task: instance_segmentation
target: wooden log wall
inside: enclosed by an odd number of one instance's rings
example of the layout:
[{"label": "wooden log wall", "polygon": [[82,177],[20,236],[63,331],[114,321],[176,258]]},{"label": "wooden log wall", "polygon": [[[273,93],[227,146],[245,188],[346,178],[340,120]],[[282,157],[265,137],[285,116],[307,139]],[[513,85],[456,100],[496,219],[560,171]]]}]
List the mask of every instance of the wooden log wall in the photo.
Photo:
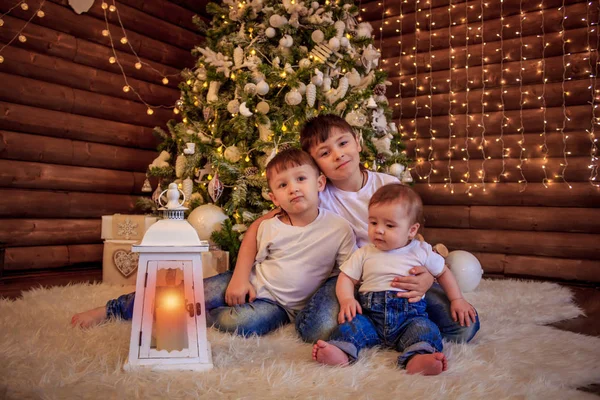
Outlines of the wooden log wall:
[{"label": "wooden log wall", "polygon": [[[44,18],[34,17],[22,32],[27,41],[15,40],[1,51],[4,60],[0,65],[0,213],[0,248],[4,248],[4,258],[0,265],[0,295],[16,295],[23,289],[39,284],[45,285],[100,278],[103,245],[100,238],[101,216],[116,213],[135,213],[136,198],[140,196],[147,166],[156,156],[157,141],[152,133],[154,127],[163,125],[175,116],[169,108],[155,109],[152,115],[146,114],[147,108],[132,91],[124,92],[125,81],[118,64],[109,64],[109,57],[114,56],[108,37],[101,35],[107,27],[100,1],[95,2],[89,12],[79,15],[73,11],[66,0],[50,0],[43,3]],[[118,12],[130,44],[119,42],[124,35],[116,12],[108,11],[108,28],[113,36],[115,52],[130,85],[147,104],[172,106],[179,97],[178,83],[181,69],[193,66],[192,48],[204,41],[192,20],[192,16],[205,14],[206,1],[126,0],[117,2]],[[0,47],[4,46],[20,32],[42,2],[38,0],[28,0],[29,9],[13,8],[16,2],[1,0],[0,11],[4,23],[0,28]],[[128,45],[134,49],[143,65],[141,69],[134,68],[138,60]],[[168,76],[168,85],[161,83],[164,76]]]},{"label": "wooden log wall", "polygon": [[412,172],[416,188],[425,202],[425,239],[432,243],[445,243],[451,250],[462,249],[474,253],[480,260],[486,273],[577,281],[600,282],[600,199],[599,178],[592,180],[599,167],[595,141],[600,135],[600,83],[598,79],[599,3],[574,0],[512,0],[501,2],[430,0],[411,2],[362,2],[360,18],[373,24],[376,42],[383,53],[381,67],[387,71],[391,83],[386,94],[407,145],[407,155],[417,162]]}]

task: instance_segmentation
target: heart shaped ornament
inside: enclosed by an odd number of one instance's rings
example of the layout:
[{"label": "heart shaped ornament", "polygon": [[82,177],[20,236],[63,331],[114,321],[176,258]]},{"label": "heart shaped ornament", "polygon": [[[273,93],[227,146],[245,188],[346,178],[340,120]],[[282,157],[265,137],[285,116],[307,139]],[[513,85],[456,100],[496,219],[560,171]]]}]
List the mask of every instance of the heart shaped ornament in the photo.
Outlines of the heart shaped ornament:
[{"label": "heart shaped ornament", "polygon": [[74,10],[77,14],[81,14],[88,11],[90,9],[94,2],[94,0],[68,0],[69,4]]},{"label": "heart shaped ornament", "polygon": [[120,249],[113,252],[113,260],[116,267],[119,272],[125,277],[129,277],[132,273],[136,271],[138,265],[139,257],[139,253],[134,253],[130,251]]}]

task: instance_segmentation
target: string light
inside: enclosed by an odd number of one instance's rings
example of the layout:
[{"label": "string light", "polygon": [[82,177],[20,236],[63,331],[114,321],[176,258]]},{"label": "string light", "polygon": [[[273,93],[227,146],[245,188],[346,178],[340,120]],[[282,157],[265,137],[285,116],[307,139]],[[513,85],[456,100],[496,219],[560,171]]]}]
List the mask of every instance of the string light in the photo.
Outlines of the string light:
[{"label": "string light", "polygon": [[431,176],[433,172],[433,157],[434,149],[435,131],[433,128],[433,102],[432,97],[433,89],[432,60],[432,43],[433,39],[432,32],[433,28],[432,9],[432,1],[429,0],[429,11],[428,15],[429,21],[429,62],[427,66],[429,71],[429,73],[427,77],[429,85],[429,91],[428,95],[429,103],[427,106],[429,109],[429,129],[430,135],[428,159],[429,167],[427,178],[428,185],[431,186]]},{"label": "string light", "polygon": [[503,38],[504,34],[504,13],[503,0],[500,0],[501,7],[500,8],[500,33],[496,35],[500,36],[500,50],[501,54],[500,69],[500,104],[498,105],[501,110],[502,114],[500,128],[500,135],[497,141],[501,142],[501,152],[502,168],[500,173],[495,182],[499,181],[501,177],[507,177],[505,159],[507,155],[504,139],[504,128],[506,125],[507,119],[504,106],[505,81],[504,78],[504,62],[505,58],[504,51],[504,42]]},{"label": "string light", "polygon": [[486,78],[485,55],[485,50],[486,42],[485,43],[484,5],[483,0],[480,3],[480,13],[481,25],[479,29],[481,37],[481,80],[482,84],[481,95],[481,105],[482,109],[481,114],[481,141],[480,146],[482,154],[482,160],[480,174],[482,189],[484,192],[486,191],[485,180],[486,175],[485,170],[486,155],[485,150],[486,141],[485,137],[486,129],[485,123],[486,103],[485,99],[486,87]]},{"label": "string light", "polygon": [[[14,41],[18,39],[21,43],[25,43],[27,41],[27,37],[23,33],[25,29],[36,16],[39,18],[43,18],[46,14],[41,10],[46,0],[42,0],[38,8],[8,42],[1,47],[0,48],[0,65],[5,61],[4,56],[1,55],[5,48],[11,45]],[[15,8],[19,7],[25,11],[29,10],[29,5],[24,1],[22,1],[17,3],[13,6],[5,13],[0,16],[0,27],[4,25],[3,17],[11,13]]]},{"label": "string light", "polygon": [[565,1],[563,0],[560,10],[562,10],[561,27],[561,31],[560,33],[562,45],[562,52],[563,72],[561,85],[563,118],[561,127],[559,129],[562,135],[563,147],[562,151],[563,157],[562,169],[560,174],[558,177],[562,178],[563,182],[567,184],[570,189],[573,187],[566,181],[565,174],[568,166],[567,153],[567,135],[565,134],[566,122],[569,119],[566,113],[566,99],[565,97],[566,93],[565,89],[566,71],[566,50],[565,29],[564,22],[567,17],[566,16]]},{"label": "string light", "polygon": [[518,33],[520,42],[519,51],[519,79],[518,77],[519,85],[520,99],[519,106],[520,124],[519,131],[521,135],[521,139],[518,141],[519,147],[519,164],[517,167],[521,176],[519,183],[523,184],[520,188],[521,192],[525,190],[528,183],[523,171],[523,166],[524,160],[523,156],[525,149],[525,142],[523,118],[524,93],[523,90],[523,75],[522,73],[524,69],[523,64],[523,46],[524,46],[522,33],[523,29],[523,21],[525,18],[523,11],[523,2],[520,0],[519,5],[520,9],[519,22],[519,31]]},{"label": "string light", "polygon": [[158,74],[163,76],[161,81],[166,86],[169,82],[167,76],[178,76],[178,74],[164,75],[159,71],[154,68],[148,63],[142,61],[128,39],[126,30],[122,22],[118,8],[116,6],[115,0],[113,0],[113,4],[109,6],[106,2],[102,2],[101,7],[103,10],[106,28],[101,31],[102,36],[108,37],[113,56],[109,57],[109,62],[112,64],[116,63],[118,65],[124,80],[125,85],[122,90],[127,93],[131,91],[147,108],[147,114],[152,116],[154,112],[153,109],[157,108],[176,109],[176,106],[155,105],[151,105],[145,101],[132,85],[128,82],[128,78],[117,54],[112,35],[109,28],[107,9],[111,12],[114,12],[117,17],[122,33],[122,36],[119,41],[123,44],[128,46],[137,60],[133,67],[139,70],[145,65]]},{"label": "string light", "polygon": [[449,75],[448,80],[449,99],[448,110],[449,127],[448,144],[448,161],[447,166],[448,176],[446,184],[450,188],[451,194],[454,194],[454,187],[452,181],[452,144],[454,117],[452,113],[452,106],[454,93],[452,89],[452,77],[453,65],[452,61],[454,58],[454,50],[452,47],[452,20],[451,11],[453,6],[452,4],[452,0],[450,0],[448,8],[448,45],[449,49],[448,66]]},{"label": "string light", "polygon": [[[415,43],[413,49],[413,53],[411,56],[413,59],[413,65],[415,69],[415,77],[410,79],[414,81],[414,98],[413,103],[415,108],[413,124],[414,128],[413,135],[414,136],[412,140],[415,142],[415,147],[414,151],[415,155],[415,161],[420,162],[418,135],[417,123],[418,117],[418,89],[419,85],[418,76],[418,68],[417,57],[420,32],[419,13],[420,9],[419,2],[421,0],[416,0],[415,7]],[[420,180],[425,179],[420,173],[419,168],[414,168]]]},{"label": "string light", "polygon": [[464,149],[462,151],[467,153],[463,157],[468,171],[464,175],[465,179],[461,179],[462,182],[468,185],[466,193],[469,194],[472,187],[469,183],[470,177],[470,154],[468,149],[469,145],[469,129],[470,125],[469,110],[469,94],[470,90],[469,85],[469,62],[470,58],[469,47],[469,24],[468,13],[469,7],[465,5],[465,40],[465,64],[466,86],[465,98],[466,98],[464,105],[466,107],[465,114],[465,122],[466,120]]},{"label": "string light", "polygon": [[547,143],[547,110],[545,97],[547,80],[546,75],[546,48],[547,46],[545,32],[545,18],[543,9],[544,3],[542,0],[540,13],[541,15],[542,43],[542,58],[541,62],[542,66],[542,78],[543,78],[541,99],[542,103],[543,117],[543,131],[541,135],[543,138],[543,145],[542,143],[541,148],[543,155],[542,168],[544,173],[544,177],[542,181],[543,186],[547,189],[550,181],[548,177],[548,173],[546,168],[549,151]]},{"label": "string light", "polygon": [[[589,87],[592,96],[591,105],[592,116],[591,114],[590,128],[587,132],[591,143],[590,154],[590,163],[589,167],[590,171],[589,181],[592,186],[596,187],[600,187],[600,183],[596,182],[598,175],[597,139],[595,136],[595,125],[599,124],[599,120],[596,116],[596,112],[598,105],[596,102],[596,98],[598,94],[597,84],[598,66],[598,49],[592,49],[590,41],[590,36],[588,33],[587,38],[587,43],[588,59],[590,86]],[[589,18],[591,14],[590,7],[592,4],[591,0],[587,4],[587,15],[586,22],[589,33],[593,33],[596,32],[596,44],[600,43],[600,33],[598,29],[598,23],[595,24],[595,28],[591,29],[594,24],[589,22]],[[592,51],[596,51],[595,66],[592,68]]]},{"label": "string light", "polygon": [[[399,110],[398,127],[402,138],[405,135],[402,123],[403,106],[402,101],[402,92],[403,66],[403,62],[402,57],[404,53],[403,51],[402,40],[399,40],[398,43],[399,47],[398,66],[399,70],[398,81],[398,93],[396,96],[400,100],[396,103],[397,107],[399,104]],[[403,8],[402,10],[403,3],[399,0],[399,15],[398,19],[399,27],[398,33],[402,34],[403,22]]]}]

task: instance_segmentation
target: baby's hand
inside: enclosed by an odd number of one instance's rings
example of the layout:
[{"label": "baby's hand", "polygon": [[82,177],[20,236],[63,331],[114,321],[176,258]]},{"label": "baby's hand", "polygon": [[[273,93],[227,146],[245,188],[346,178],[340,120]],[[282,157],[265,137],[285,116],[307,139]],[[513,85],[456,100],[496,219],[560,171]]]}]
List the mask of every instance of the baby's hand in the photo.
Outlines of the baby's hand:
[{"label": "baby's hand", "polygon": [[341,324],[347,321],[349,322],[355,317],[357,313],[362,314],[362,309],[358,301],[353,298],[351,298],[340,302],[340,311],[338,316],[338,320],[339,324]]},{"label": "baby's hand", "polygon": [[476,321],[476,311],[472,305],[462,298],[451,300],[451,311],[453,320],[459,322],[461,326],[465,326],[469,327],[472,321],[474,324]]}]

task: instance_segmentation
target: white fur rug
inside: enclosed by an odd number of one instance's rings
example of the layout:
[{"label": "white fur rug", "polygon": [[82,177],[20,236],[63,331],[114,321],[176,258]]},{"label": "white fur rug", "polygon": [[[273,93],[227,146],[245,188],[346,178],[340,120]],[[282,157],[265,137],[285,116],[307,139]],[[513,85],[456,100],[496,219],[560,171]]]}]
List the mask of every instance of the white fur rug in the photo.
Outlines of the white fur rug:
[{"label": "white fur rug", "polygon": [[310,359],[311,345],[300,342],[291,324],[265,337],[245,339],[210,330],[209,339],[212,345],[215,369],[204,373],[180,372],[123,372],[122,367],[128,352],[130,322],[110,322],[88,330],[72,329],[69,325],[72,314],[104,303],[129,289],[104,285],[78,285],[29,291],[18,301],[0,300],[0,399],[222,399],[280,399],[284,398],[343,399],[382,399],[392,397],[410,399],[598,399],[593,395],[574,388],[600,382],[600,339],[559,330],[542,325],[581,315],[581,310],[572,302],[570,291],[553,283],[511,281],[483,281],[477,291],[466,295],[480,313],[482,328],[470,345],[445,344],[445,352],[449,360],[449,370],[436,377],[411,376],[395,367],[396,352],[375,349],[364,352],[359,362],[348,368],[335,368],[318,365]]}]

